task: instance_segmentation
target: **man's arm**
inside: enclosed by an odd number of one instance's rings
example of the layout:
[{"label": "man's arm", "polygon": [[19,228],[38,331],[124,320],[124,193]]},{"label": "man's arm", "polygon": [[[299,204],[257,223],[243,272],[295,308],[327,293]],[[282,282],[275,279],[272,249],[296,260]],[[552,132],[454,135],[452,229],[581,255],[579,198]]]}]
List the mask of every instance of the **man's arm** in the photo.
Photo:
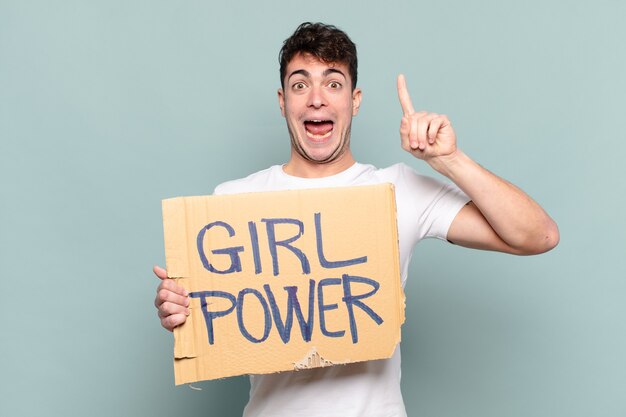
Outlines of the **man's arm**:
[{"label": "man's arm", "polygon": [[444,115],[415,111],[409,95],[404,76],[400,75],[398,79],[398,94],[404,115],[401,122],[400,133],[403,148],[417,158],[424,160],[434,169],[451,180],[473,200],[460,210],[450,227],[447,238],[452,242],[467,247],[505,252],[522,255],[538,254],[550,250],[558,244],[559,236],[557,225],[538,204],[520,189],[483,168],[457,148],[456,135],[448,118]]}]

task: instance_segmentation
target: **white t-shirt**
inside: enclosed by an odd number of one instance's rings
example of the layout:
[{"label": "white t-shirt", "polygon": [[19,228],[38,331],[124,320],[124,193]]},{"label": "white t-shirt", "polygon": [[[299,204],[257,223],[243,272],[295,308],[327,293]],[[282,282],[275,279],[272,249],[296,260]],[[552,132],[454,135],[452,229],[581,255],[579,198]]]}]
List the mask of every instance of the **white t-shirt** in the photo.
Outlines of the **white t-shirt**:
[{"label": "white t-shirt", "polygon": [[[244,411],[244,417],[268,416],[275,417],[312,416],[337,417],[364,416],[387,417],[406,416],[400,385],[400,349],[398,348],[390,359],[365,362],[321,368],[263,375],[251,375],[250,399]],[[413,248],[418,241],[429,236],[445,240],[449,226],[458,212],[470,199],[454,185],[442,183],[430,177],[420,175],[404,164],[397,164],[384,169],[377,169],[370,165],[356,163],[348,169],[335,175],[321,178],[303,178],[287,175],[279,164],[241,179],[227,182],[216,187],[214,194],[221,194],[377,184],[389,182],[395,185],[402,285],[406,283],[408,268]]]}]

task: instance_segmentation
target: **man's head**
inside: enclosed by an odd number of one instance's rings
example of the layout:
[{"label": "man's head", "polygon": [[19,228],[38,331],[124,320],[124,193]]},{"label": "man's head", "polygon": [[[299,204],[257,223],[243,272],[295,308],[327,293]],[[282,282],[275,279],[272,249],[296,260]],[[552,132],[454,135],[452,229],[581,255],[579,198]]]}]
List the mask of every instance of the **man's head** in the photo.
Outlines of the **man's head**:
[{"label": "man's head", "polygon": [[356,87],[357,83],[357,70],[358,64],[356,46],[350,39],[347,34],[334,26],[321,23],[315,23],[305,22],[300,25],[290,37],[285,40],[279,54],[281,87],[284,87],[287,66],[292,59],[297,55],[302,54],[309,54],[326,63],[338,63],[345,64],[348,69],[352,84],[351,87],[353,91]]},{"label": "man's head", "polygon": [[341,172],[355,163],[350,150],[350,138],[352,117],[358,113],[361,99],[361,91],[356,86],[356,48],[346,34],[333,26],[305,23],[300,25],[294,34],[286,40],[280,54],[282,87],[277,91],[281,112],[286,119],[291,141],[291,155],[289,163],[284,168],[287,173],[299,176],[326,176]]}]

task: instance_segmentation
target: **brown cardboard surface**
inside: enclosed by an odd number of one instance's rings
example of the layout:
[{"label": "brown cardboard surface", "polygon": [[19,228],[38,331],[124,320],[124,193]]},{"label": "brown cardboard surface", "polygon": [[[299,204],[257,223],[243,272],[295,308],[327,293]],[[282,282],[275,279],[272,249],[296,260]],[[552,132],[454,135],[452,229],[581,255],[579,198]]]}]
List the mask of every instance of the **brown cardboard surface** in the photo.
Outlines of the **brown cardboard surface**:
[{"label": "brown cardboard surface", "polygon": [[335,365],[390,357],[400,340],[400,327],[404,320],[404,296],[400,282],[398,243],[394,192],[391,184],[380,185],[213,196],[184,197],[162,200],[167,274],[191,293],[190,315],[185,324],[175,329],[174,363],[176,384],[253,373],[269,373]]}]

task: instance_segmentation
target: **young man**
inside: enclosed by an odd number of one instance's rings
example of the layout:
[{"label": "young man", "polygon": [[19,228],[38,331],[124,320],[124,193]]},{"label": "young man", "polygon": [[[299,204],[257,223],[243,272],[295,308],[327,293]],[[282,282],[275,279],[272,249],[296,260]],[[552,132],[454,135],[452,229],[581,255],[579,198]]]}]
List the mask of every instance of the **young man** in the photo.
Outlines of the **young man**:
[{"label": "young man", "polygon": [[[398,76],[398,94],[403,113],[400,128],[401,147],[450,179],[457,186],[443,184],[431,178],[422,176],[403,164],[381,169],[355,162],[350,149],[351,118],[358,113],[362,93],[357,86],[357,62],[356,47],[346,34],[333,26],[304,23],[285,42],[280,54],[281,87],[278,91],[278,101],[291,138],[291,154],[288,162],[253,174],[246,178],[221,184],[214,190],[217,194],[369,184],[391,182],[395,185],[402,275],[402,285],[406,282],[411,250],[421,238],[434,237],[465,246],[523,255],[543,253],[557,245],[559,237],[557,226],[538,204],[516,187],[482,168],[457,148],[455,132],[446,116],[414,110],[403,75]],[[400,348],[390,359],[295,372],[251,376],[250,400],[244,412],[246,416],[406,416],[400,389]],[[153,271],[161,280],[155,302],[162,325],[170,331],[187,320],[189,302],[186,292],[167,278],[165,270],[156,266]]]}]

